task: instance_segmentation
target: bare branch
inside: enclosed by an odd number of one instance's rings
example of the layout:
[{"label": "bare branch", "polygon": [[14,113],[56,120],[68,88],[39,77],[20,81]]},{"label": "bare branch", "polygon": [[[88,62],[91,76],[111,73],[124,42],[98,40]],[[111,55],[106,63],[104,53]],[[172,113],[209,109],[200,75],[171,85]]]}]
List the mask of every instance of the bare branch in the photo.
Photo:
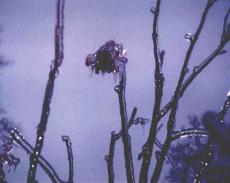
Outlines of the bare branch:
[{"label": "bare branch", "polygon": [[[183,176],[183,172],[180,167],[178,167],[176,163],[175,163],[173,159],[168,152],[166,155],[166,159],[167,158],[169,162],[177,173],[178,173],[179,176]],[[155,143],[161,151],[162,148],[163,146],[162,143],[157,139],[159,138],[156,138]]]},{"label": "bare branch", "polygon": [[187,129],[185,129],[178,131],[173,132],[171,139],[171,141],[177,140],[177,139],[185,137],[200,136],[208,137],[208,133],[207,130],[203,129],[191,128]]},{"label": "bare branch", "polygon": [[156,137],[158,121],[158,117],[160,113],[161,101],[161,100],[163,93],[164,77],[162,72],[161,71],[161,66],[162,68],[165,52],[164,50],[160,51],[159,47],[158,36],[158,22],[159,14],[160,10],[161,0],[157,0],[156,5],[155,12],[154,10],[153,31],[152,36],[154,57],[155,61],[155,75],[154,73],[155,81],[155,101],[152,116],[151,125],[148,138],[146,142],[143,146],[142,148],[142,152],[143,158],[142,163],[139,180],[140,183],[146,183],[148,180],[148,175],[153,149],[153,145],[155,141]]},{"label": "bare branch", "polygon": [[158,160],[151,179],[151,182],[156,183],[158,182],[160,175],[161,174],[165,157],[170,147],[171,143],[171,136],[175,123],[176,116],[177,112],[177,108],[179,103],[180,95],[181,88],[188,69],[188,64],[190,60],[191,55],[202,30],[208,13],[210,9],[215,1],[215,0],[211,1],[208,1],[204,10],[202,14],[200,22],[198,27],[193,37],[190,42],[190,45],[186,54],[183,66],[181,70],[180,76],[178,82],[175,92],[174,97],[175,98],[173,104],[172,102],[172,107],[167,124],[167,136],[161,152],[160,157]]},{"label": "bare branch", "polygon": [[109,183],[114,183],[114,173],[113,162],[115,147],[116,140],[117,134],[114,130],[112,133],[111,131],[111,136],[109,150],[109,155],[107,155],[106,154],[105,159],[107,163],[108,180]]},{"label": "bare branch", "polygon": [[[49,162],[43,157],[40,155],[38,159],[38,162],[41,167],[47,174],[50,178],[53,183],[61,183],[65,182],[61,180],[56,172]],[[34,150],[32,146],[24,138],[16,129],[12,129],[10,132],[11,135],[13,140],[24,149],[27,153],[31,155],[32,154]]]},{"label": "bare branch", "polygon": [[230,30],[229,29],[230,23],[228,23],[229,16],[230,12],[230,8],[228,8],[228,10],[225,16],[224,21],[222,34],[221,38],[221,42],[224,42],[222,43],[227,42],[230,40]]},{"label": "bare branch", "polygon": [[[213,154],[213,150],[214,140],[218,140],[217,139],[224,142],[226,141],[224,138],[226,134],[222,131],[221,132],[215,129],[217,126],[221,125],[221,128],[223,129],[225,128],[224,123],[224,119],[230,107],[230,95],[227,95],[227,99],[225,100],[223,105],[219,113],[215,116],[217,118],[212,120],[210,119],[209,118],[206,122],[205,120],[205,124],[207,127],[208,133],[210,134],[207,146],[206,154],[202,160],[201,168],[200,169],[195,176],[194,181],[194,183],[199,183],[201,178],[201,177],[207,168],[210,163]],[[216,137],[214,136],[220,137],[220,140],[219,138],[215,139]],[[212,132],[212,131],[214,127],[214,132]],[[228,131],[227,134],[229,133]]]},{"label": "bare branch", "polygon": [[[114,175],[113,160],[114,156],[115,146],[116,141],[120,139],[122,135],[122,130],[121,130],[117,133],[116,131],[112,131],[111,134],[110,144],[109,149],[109,154],[105,156],[105,159],[107,163],[107,167],[109,183],[113,183],[114,181]],[[134,124],[134,120],[137,112],[137,108],[135,107],[134,107],[130,118],[128,124],[128,129]]]},{"label": "bare branch", "polygon": [[[218,56],[226,52],[223,50],[227,43],[229,43],[229,40],[226,40],[225,35],[227,23],[226,24],[229,15],[230,9],[228,9],[228,10],[225,17],[223,29],[219,45],[216,48],[204,61],[202,61],[200,65],[194,67],[193,72],[184,82],[181,87],[181,89],[179,92],[179,96],[182,97],[184,92],[197,76]],[[169,102],[161,109],[159,118],[157,119],[159,120],[165,116],[171,108],[175,100],[175,96],[173,96],[170,102]]]},{"label": "bare branch", "polygon": [[128,133],[128,122],[126,104],[125,94],[126,78],[126,73],[124,68],[121,72],[119,85],[115,87],[115,90],[118,94],[120,110],[121,121],[122,131],[122,139],[124,147],[124,151],[125,161],[126,170],[127,182],[130,183],[135,183],[135,178],[134,174],[133,163],[131,147],[131,141],[130,137]]},{"label": "bare branch", "polygon": [[49,74],[49,78],[46,87],[45,95],[44,97],[42,111],[40,122],[37,128],[37,137],[35,147],[33,152],[30,157],[30,162],[27,180],[27,183],[34,183],[35,179],[37,166],[39,157],[42,150],[48,119],[50,111],[50,105],[53,93],[54,87],[55,79],[59,72],[58,69],[61,64],[63,60],[63,34],[64,24],[63,26],[64,20],[64,0],[57,0],[57,15],[56,19],[57,19],[55,30],[55,59],[53,64],[51,67]]},{"label": "bare branch", "polygon": [[62,140],[66,143],[68,158],[69,166],[69,177],[67,182],[69,183],[73,183],[74,181],[74,171],[73,160],[72,145],[70,138],[67,136],[62,136]]},{"label": "bare branch", "polygon": [[219,113],[217,118],[219,122],[223,123],[224,121],[224,119],[230,107],[230,93],[229,95],[228,93],[227,98],[224,103],[222,107],[220,112]]},{"label": "bare branch", "polygon": [[0,161],[0,182],[5,183],[7,183],[5,179],[5,174],[3,168],[3,163],[4,162]]}]

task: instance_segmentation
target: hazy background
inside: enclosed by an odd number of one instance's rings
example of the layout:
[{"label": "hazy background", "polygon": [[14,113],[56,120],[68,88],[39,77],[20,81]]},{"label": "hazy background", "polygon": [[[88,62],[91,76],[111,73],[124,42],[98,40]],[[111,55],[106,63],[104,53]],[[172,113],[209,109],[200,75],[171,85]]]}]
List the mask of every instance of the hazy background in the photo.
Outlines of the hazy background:
[{"label": "hazy background", "polygon": [[[62,179],[67,179],[68,167],[66,148],[61,139],[62,134],[69,135],[72,140],[74,157],[75,179],[79,182],[87,183],[92,182],[107,182],[107,171],[104,157],[108,152],[110,136],[110,132],[114,130],[120,130],[120,121],[118,99],[113,89],[116,84],[112,75],[94,75],[91,79],[89,70],[84,65],[86,54],[95,52],[99,46],[112,39],[119,43],[123,43],[128,53],[129,61],[127,65],[127,108],[129,116],[134,106],[138,107],[138,116],[151,118],[154,100],[154,65],[151,36],[153,16],[150,12],[150,8],[155,5],[155,0],[142,1],[138,0],[70,0],[66,1],[64,38],[65,58],[56,82],[44,147],[42,153],[57,171]],[[8,112],[3,116],[8,116],[20,126],[25,137],[33,146],[35,142],[36,127],[39,122],[45,86],[48,78],[49,66],[54,57],[54,33],[56,0],[0,0],[0,23],[2,27],[0,53],[10,60],[15,61],[12,64],[0,71],[0,87],[1,105]],[[160,48],[167,50],[163,69],[166,81],[164,91],[163,104],[167,103],[173,94],[186,51],[189,45],[184,38],[184,34],[189,32],[194,33],[199,21],[202,10],[206,4],[206,0],[163,0],[159,22],[160,42]],[[188,122],[187,116],[194,114],[200,117],[206,110],[219,110],[229,89],[230,77],[229,71],[230,66],[229,53],[217,58],[193,83],[185,93],[180,103],[177,119],[177,129]],[[215,48],[218,43],[222,29],[224,15],[230,4],[230,0],[219,0],[211,10],[202,33],[191,59],[190,70],[197,65]],[[148,134],[149,124],[143,128],[139,126],[133,126],[131,131],[136,177],[139,173],[141,161],[135,161]],[[21,162],[16,171],[7,174],[7,180],[11,183],[26,183],[29,156],[19,148],[14,153],[21,158]],[[116,145],[115,164],[115,182],[125,182],[125,175],[122,144],[120,140]],[[40,168],[36,178],[43,183],[51,182]],[[163,141],[165,129],[158,137]]]}]

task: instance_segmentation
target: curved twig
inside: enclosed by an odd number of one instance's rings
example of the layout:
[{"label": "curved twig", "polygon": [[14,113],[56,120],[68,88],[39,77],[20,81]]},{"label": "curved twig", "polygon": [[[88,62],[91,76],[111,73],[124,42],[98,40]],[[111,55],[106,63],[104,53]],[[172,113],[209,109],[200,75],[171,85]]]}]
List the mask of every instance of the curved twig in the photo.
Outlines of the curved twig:
[{"label": "curved twig", "polygon": [[74,171],[73,160],[72,145],[71,141],[69,137],[70,136],[64,136],[66,135],[62,136],[62,140],[66,143],[68,158],[69,166],[69,174],[68,183],[73,183],[74,181],[73,182],[74,178]]}]

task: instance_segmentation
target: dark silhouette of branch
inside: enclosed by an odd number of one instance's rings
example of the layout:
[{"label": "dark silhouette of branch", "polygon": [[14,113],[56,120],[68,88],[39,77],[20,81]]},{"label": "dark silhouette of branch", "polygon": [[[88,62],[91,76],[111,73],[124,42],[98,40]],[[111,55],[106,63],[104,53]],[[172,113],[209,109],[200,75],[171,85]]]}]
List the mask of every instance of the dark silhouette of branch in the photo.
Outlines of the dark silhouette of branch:
[{"label": "dark silhouette of branch", "polygon": [[157,161],[156,168],[155,166],[154,172],[151,179],[151,182],[156,183],[157,183],[160,177],[162,170],[165,157],[170,147],[171,143],[171,137],[176,119],[177,109],[180,97],[180,93],[183,82],[188,70],[188,64],[195,45],[198,39],[201,32],[206,19],[208,13],[210,9],[216,0],[211,1],[209,0],[202,14],[200,22],[198,27],[195,33],[191,38],[189,41],[190,41],[190,45],[186,54],[183,66],[182,67],[180,75],[177,86],[175,91],[174,98],[175,98],[173,104],[172,102],[172,107],[167,124],[167,134],[166,139],[160,154],[160,158]]},{"label": "dark silhouette of branch", "polygon": [[[166,155],[166,159],[167,158],[169,162],[177,173],[179,174],[177,175],[183,176],[183,172],[180,167],[178,167],[176,163],[175,163],[173,159],[169,153],[167,153]],[[157,137],[155,140],[155,144],[157,145],[159,149],[162,149],[163,145],[162,144],[158,139]],[[159,153],[156,153],[156,159],[160,158],[158,157]]]},{"label": "dark silhouette of branch", "polygon": [[[215,116],[211,116],[211,118],[205,117],[208,119],[204,120],[204,124],[206,127],[210,135],[208,141],[206,153],[204,157],[201,162],[201,167],[199,171],[195,176],[194,181],[194,183],[199,183],[202,175],[203,175],[205,171],[208,167],[212,158],[213,152],[214,141],[216,140],[220,140],[220,142],[224,143],[229,143],[228,141],[226,142],[225,141],[226,134],[229,135],[229,132],[225,133],[223,131],[226,127],[222,125],[224,125],[224,119],[230,107],[230,98],[229,93],[220,111],[216,116],[213,114]],[[218,131],[218,127],[222,130],[222,131]],[[220,124],[220,128],[219,126]]]},{"label": "dark silhouette of branch", "polygon": [[[196,77],[212,62],[216,57],[225,53],[227,52],[224,50],[223,50],[225,46],[229,41],[228,35],[229,37],[230,33],[226,31],[228,26],[228,24],[227,23],[230,11],[230,8],[229,8],[224,19],[223,31],[222,32],[221,39],[219,44],[216,48],[200,65],[196,66],[193,68],[193,72],[184,82],[179,92],[179,96],[182,97],[184,92]],[[166,104],[161,110],[160,115],[158,119],[159,120],[166,115],[171,108],[175,100],[175,97],[172,97],[171,101]]]},{"label": "dark silhouette of branch", "polygon": [[66,143],[68,158],[69,166],[69,174],[68,183],[73,183],[74,181],[74,174],[73,159],[72,148],[72,144],[70,138],[67,136],[62,136],[62,140]]},{"label": "dark silhouette of branch", "polygon": [[223,123],[223,122],[228,110],[229,110],[230,106],[230,94],[228,94],[227,97],[227,99],[226,99],[220,112],[220,114],[219,112],[217,119],[218,117],[219,122]]},{"label": "dark silhouette of branch", "polygon": [[194,177],[193,183],[199,183],[201,182],[200,179],[202,175],[206,169],[206,166],[207,168],[210,161],[211,161],[212,155],[213,144],[213,140],[209,137],[208,142],[206,148],[206,152],[207,152],[205,157],[204,158],[201,162],[201,166],[199,172],[195,174],[195,179]]},{"label": "dark silhouette of branch", "polygon": [[[109,149],[109,154],[105,156],[105,159],[107,163],[108,178],[108,182],[111,183],[115,182],[114,181],[114,174],[113,161],[115,148],[115,144],[117,140],[119,140],[122,135],[122,130],[121,130],[117,133],[116,131],[112,131],[111,134],[110,144]],[[128,129],[134,124],[134,120],[136,115],[137,109],[135,106],[132,112],[131,116],[128,123]]]},{"label": "dark silhouette of branch", "polygon": [[120,78],[119,85],[115,87],[115,90],[118,94],[120,110],[121,122],[122,130],[122,139],[124,147],[125,164],[126,170],[127,182],[130,183],[135,183],[135,178],[134,174],[133,163],[131,147],[131,139],[128,133],[128,122],[126,104],[125,94],[126,78],[126,74],[125,69],[123,69],[120,74]]},{"label": "dark silhouette of branch", "polygon": [[59,72],[58,69],[61,64],[62,64],[63,58],[63,31],[64,27],[63,23],[64,19],[64,0],[57,0],[57,12],[55,32],[55,59],[53,64],[50,69],[48,82],[47,83],[43,104],[41,118],[37,128],[37,137],[35,147],[33,152],[30,157],[30,162],[27,180],[27,183],[34,183],[38,161],[40,154],[42,150],[48,119],[50,111],[50,105],[53,93],[54,87],[55,78],[56,78]]},{"label": "dark silhouette of branch", "polygon": [[[40,155],[38,159],[38,163],[41,167],[47,174],[50,178],[53,183],[61,183],[65,182],[61,180],[56,172],[49,162],[42,156]],[[16,129],[12,129],[10,132],[11,135],[13,140],[25,150],[28,154],[32,154],[34,150],[32,146]]]},{"label": "dark silhouette of branch", "polygon": [[3,163],[1,160],[0,165],[0,182],[3,183],[7,183],[5,180],[5,174],[3,168]]},{"label": "dark silhouette of branch", "polygon": [[116,136],[117,134],[114,130],[113,132],[112,130],[111,135],[109,150],[109,155],[107,155],[106,154],[105,159],[107,163],[108,181],[110,183],[114,183],[114,174],[113,161],[115,148],[116,140]]},{"label": "dark silhouette of branch", "polygon": [[153,112],[152,117],[151,125],[148,138],[147,141],[142,148],[142,153],[143,157],[139,180],[140,183],[146,183],[148,180],[148,173],[152,155],[153,149],[153,145],[155,141],[156,137],[158,121],[158,117],[160,113],[161,104],[161,100],[163,93],[163,89],[164,79],[163,72],[162,74],[161,69],[163,62],[165,52],[163,50],[161,51],[159,50],[158,35],[158,20],[160,9],[161,0],[157,0],[156,5],[156,7],[154,11],[152,11],[154,15],[153,26],[152,41],[153,41],[155,65],[155,75],[154,73],[155,79],[155,100]]}]

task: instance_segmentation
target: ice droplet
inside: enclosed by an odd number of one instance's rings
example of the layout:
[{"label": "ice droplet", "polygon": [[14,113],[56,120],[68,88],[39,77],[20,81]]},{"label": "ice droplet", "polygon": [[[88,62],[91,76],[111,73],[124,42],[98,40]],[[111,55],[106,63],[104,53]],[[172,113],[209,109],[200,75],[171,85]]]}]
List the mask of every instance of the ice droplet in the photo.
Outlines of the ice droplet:
[{"label": "ice droplet", "polygon": [[155,14],[155,7],[151,7],[150,10],[151,13]]},{"label": "ice droplet", "polygon": [[193,39],[193,35],[190,33],[186,33],[184,37],[186,40],[186,41],[191,42]]},{"label": "ice droplet", "polygon": [[116,85],[114,89],[118,94],[120,91],[120,86],[118,85],[117,86]]},{"label": "ice droplet", "polygon": [[227,97],[230,97],[230,89],[227,94]]},{"label": "ice droplet", "polygon": [[194,67],[193,68],[193,73],[196,73],[198,71],[199,67],[200,66],[196,66]]}]

